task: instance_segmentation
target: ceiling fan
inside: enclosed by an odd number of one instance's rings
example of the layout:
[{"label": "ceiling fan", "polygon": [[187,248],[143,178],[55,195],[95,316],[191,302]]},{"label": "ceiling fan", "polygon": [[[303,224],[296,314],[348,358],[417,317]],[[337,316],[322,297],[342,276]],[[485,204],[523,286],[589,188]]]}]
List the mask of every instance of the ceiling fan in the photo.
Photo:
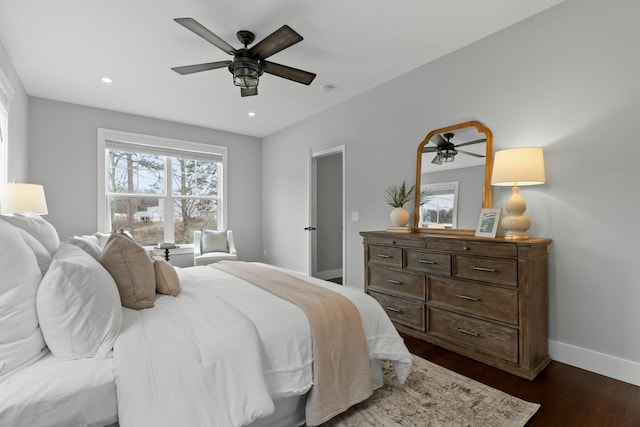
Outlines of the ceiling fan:
[{"label": "ceiling fan", "polygon": [[252,32],[245,30],[237,31],[237,38],[245,47],[237,50],[192,18],[176,18],[173,20],[228,54],[233,55],[234,59],[171,68],[176,72],[183,75],[226,67],[233,75],[234,85],[241,87],[241,97],[258,95],[257,87],[259,82],[259,78],[264,72],[300,83],[308,85],[314,80],[316,74],[268,61],[265,59],[303,40],[304,38],[286,24],[250,48],[246,47],[255,40],[255,36]]},{"label": "ceiling fan", "polygon": [[485,157],[485,155],[478,154],[456,149],[459,147],[486,142],[486,138],[484,138],[455,145],[450,141],[454,137],[454,133],[445,133],[441,136],[440,134],[436,134],[430,141],[437,145],[437,147],[423,147],[422,151],[423,153],[432,152],[436,152],[436,155],[431,163],[440,165],[444,162],[453,162],[457,154],[461,153],[477,157]]}]

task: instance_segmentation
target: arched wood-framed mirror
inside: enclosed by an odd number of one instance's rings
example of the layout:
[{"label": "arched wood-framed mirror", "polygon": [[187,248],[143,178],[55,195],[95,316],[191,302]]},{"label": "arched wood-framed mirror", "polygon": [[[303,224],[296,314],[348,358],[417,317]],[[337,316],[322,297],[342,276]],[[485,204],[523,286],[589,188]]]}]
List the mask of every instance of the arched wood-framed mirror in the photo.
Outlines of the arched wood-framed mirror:
[{"label": "arched wood-framed mirror", "polygon": [[418,145],[415,189],[414,232],[454,233],[459,234],[473,234],[481,208],[492,208],[492,196],[491,177],[493,157],[493,139],[491,130],[478,121],[469,121],[433,130],[427,134],[425,139]]}]

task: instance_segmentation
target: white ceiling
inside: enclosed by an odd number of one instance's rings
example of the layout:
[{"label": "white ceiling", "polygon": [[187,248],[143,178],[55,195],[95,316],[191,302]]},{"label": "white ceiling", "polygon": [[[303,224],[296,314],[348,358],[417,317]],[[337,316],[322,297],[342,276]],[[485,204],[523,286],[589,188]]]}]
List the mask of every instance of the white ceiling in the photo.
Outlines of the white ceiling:
[{"label": "white ceiling", "polygon": [[[312,0],[56,0],[0,0],[0,38],[29,95],[263,137],[275,132],[559,3],[564,0]],[[236,37],[237,30],[246,29],[255,33],[257,42],[286,23],[303,36],[303,41],[271,57],[271,61],[317,73],[316,81],[307,86],[266,74],[261,77],[258,96],[240,98],[239,88],[233,86],[231,74],[225,68],[183,76],[171,71],[171,67],[231,59],[228,55],[173,21],[176,17],[192,17],[236,48],[242,47]],[[105,75],[114,82],[108,85],[99,80]],[[248,117],[248,111],[256,112],[256,117]],[[323,90],[329,84],[333,91]]]}]

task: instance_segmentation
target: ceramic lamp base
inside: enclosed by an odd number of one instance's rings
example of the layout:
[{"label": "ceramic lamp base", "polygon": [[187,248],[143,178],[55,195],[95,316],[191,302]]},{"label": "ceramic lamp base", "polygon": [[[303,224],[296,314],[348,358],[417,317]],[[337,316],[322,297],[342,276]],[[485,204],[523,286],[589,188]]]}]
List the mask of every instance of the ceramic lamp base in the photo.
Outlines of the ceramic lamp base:
[{"label": "ceramic lamp base", "polygon": [[528,237],[527,231],[531,226],[532,222],[524,213],[526,209],[526,204],[520,195],[518,186],[514,186],[512,195],[505,205],[505,208],[507,215],[501,219],[501,225],[505,232],[504,239],[517,240],[527,239]]}]

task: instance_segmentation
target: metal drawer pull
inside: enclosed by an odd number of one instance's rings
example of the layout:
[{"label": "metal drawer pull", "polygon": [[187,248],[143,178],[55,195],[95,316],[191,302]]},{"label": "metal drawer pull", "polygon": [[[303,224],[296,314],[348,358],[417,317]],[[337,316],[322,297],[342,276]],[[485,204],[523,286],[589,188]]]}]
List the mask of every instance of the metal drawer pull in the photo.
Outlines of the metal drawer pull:
[{"label": "metal drawer pull", "polygon": [[476,337],[479,337],[479,333],[474,332],[466,330],[462,328],[457,327],[456,330],[459,332]]},{"label": "metal drawer pull", "polygon": [[436,262],[428,260],[418,259],[417,262],[423,264],[436,264]]},{"label": "metal drawer pull", "polygon": [[387,282],[393,284],[397,285],[401,285],[402,283],[402,282],[391,279],[386,279]]},{"label": "metal drawer pull", "polygon": [[377,257],[384,258],[391,258],[393,257],[385,254],[378,254]]},{"label": "metal drawer pull", "polygon": [[470,269],[477,271],[488,272],[495,272],[498,270],[491,268],[479,267],[475,266],[471,266]]},{"label": "metal drawer pull", "polygon": [[467,300],[476,302],[479,301],[479,298],[472,297],[460,294],[456,294],[455,296],[459,298]]},{"label": "metal drawer pull", "polygon": [[401,311],[402,310],[389,306],[384,306],[385,309],[396,313],[400,313]]}]

